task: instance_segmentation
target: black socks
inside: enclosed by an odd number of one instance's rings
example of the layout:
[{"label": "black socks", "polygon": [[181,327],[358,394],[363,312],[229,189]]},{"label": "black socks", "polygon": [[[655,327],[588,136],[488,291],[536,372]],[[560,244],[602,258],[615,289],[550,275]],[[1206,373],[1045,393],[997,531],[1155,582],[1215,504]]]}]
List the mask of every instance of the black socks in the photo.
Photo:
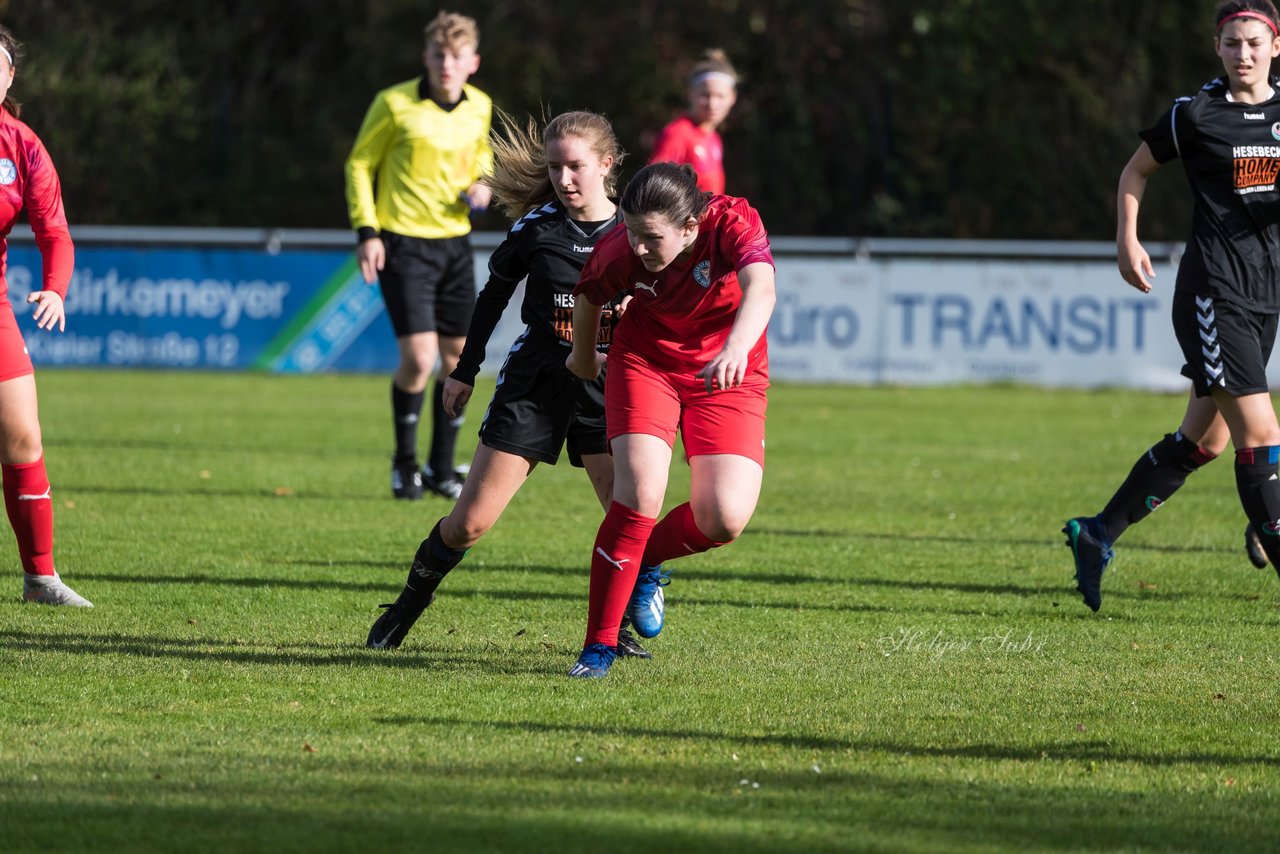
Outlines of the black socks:
[{"label": "black socks", "polygon": [[1114,543],[1129,526],[1143,519],[1171,497],[1184,483],[1188,475],[1216,457],[1181,435],[1180,431],[1174,431],[1150,448],[1134,465],[1127,477],[1098,518],[1108,541]]}]

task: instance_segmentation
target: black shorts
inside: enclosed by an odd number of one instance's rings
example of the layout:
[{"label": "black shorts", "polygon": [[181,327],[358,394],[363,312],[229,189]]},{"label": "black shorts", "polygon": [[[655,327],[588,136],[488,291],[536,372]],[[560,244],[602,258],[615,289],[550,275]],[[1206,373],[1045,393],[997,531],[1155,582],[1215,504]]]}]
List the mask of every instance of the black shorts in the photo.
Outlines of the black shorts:
[{"label": "black shorts", "polygon": [[479,431],[480,441],[488,447],[537,461],[555,464],[566,441],[571,466],[583,467],[582,456],[607,453],[603,389],[604,375],[591,383],[577,378],[564,365],[570,350],[553,340],[531,334],[527,329],[513,344],[498,375],[496,389]]},{"label": "black shorts", "polygon": [[465,337],[476,301],[476,290],[473,253],[468,236],[438,239],[418,238],[383,232],[381,236],[385,247],[385,266],[379,277],[380,287],[396,338],[418,333],[432,332],[451,337]]},{"label": "black shorts", "polygon": [[1266,370],[1277,332],[1277,314],[1255,312],[1224,300],[1177,291],[1173,299],[1172,317],[1175,334],[1187,362],[1182,369],[1182,374],[1192,380],[1196,397],[1207,396],[1213,388],[1221,388],[1236,397],[1269,391]]}]

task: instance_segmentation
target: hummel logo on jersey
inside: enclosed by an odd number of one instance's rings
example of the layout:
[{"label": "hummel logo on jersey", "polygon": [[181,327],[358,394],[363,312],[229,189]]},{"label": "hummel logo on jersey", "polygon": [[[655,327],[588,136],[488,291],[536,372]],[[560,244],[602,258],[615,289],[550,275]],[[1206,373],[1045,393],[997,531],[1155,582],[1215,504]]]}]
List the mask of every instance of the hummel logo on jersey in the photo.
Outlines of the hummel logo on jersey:
[{"label": "hummel logo on jersey", "polygon": [[1255,113],[1245,112],[1242,117],[1247,120],[1265,120],[1266,116],[1265,112],[1259,112]]},{"label": "hummel logo on jersey", "polygon": [[41,494],[18,494],[17,499],[21,501],[48,500],[51,499],[50,489],[46,489],[45,493]]},{"label": "hummel logo on jersey", "polygon": [[656,298],[656,283],[652,284],[648,284],[639,282],[634,282],[633,287],[637,289],[647,290],[652,296]]},{"label": "hummel logo on jersey", "polygon": [[580,246],[575,243],[573,246],[573,251],[580,253],[586,253],[588,254],[592,252],[594,248],[593,246]]},{"label": "hummel logo on jersey", "polygon": [[616,560],[609,555],[601,548],[597,547],[595,552],[615,567],[620,572],[625,570],[622,564],[629,562],[630,559]]}]

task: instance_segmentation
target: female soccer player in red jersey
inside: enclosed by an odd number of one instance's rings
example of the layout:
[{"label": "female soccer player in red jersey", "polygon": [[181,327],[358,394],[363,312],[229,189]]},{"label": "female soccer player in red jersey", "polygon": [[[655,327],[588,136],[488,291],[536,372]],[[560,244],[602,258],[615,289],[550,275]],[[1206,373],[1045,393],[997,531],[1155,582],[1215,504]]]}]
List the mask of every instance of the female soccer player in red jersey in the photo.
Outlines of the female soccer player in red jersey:
[{"label": "female soccer player in red jersey", "polygon": [[[581,378],[596,378],[607,358],[592,347],[602,306],[628,289],[634,295],[609,350],[605,420],[614,462],[614,498],[598,531],[591,560],[590,601],[585,647],[570,676],[603,678],[613,661],[617,633],[630,599],[629,615],[640,635],[651,637],[662,628],[660,566],[664,561],[722,546],[740,535],[755,510],[762,482],[768,369],[766,328],[775,303],[775,271],[767,234],[756,211],[743,199],[702,192],[692,166],[660,162],[645,167],[630,181],[619,202],[625,226],[602,239],[585,268],[575,293],[573,350],[566,364]],[[681,434],[691,473],[691,498],[659,519],[677,428]]]},{"label": "female soccer player in red jersey", "polygon": [[[511,346],[480,430],[480,442],[457,504],[449,515],[439,520],[417,551],[403,591],[371,629],[366,645],[375,648],[396,648],[429,603],[442,579],[494,524],[540,461],[554,465],[567,441],[570,462],[585,469],[602,504],[607,508],[614,478],[605,432],[603,378],[582,381],[566,370],[565,355],[569,351],[574,287],[588,256],[620,220],[611,197],[623,152],[608,121],[595,113],[573,112],[554,117],[540,135],[534,124],[521,131],[503,116],[504,136],[494,137],[495,173],[488,181],[498,202],[516,220],[490,261],[490,278],[479,297],[459,362],[443,388],[447,412],[459,413],[472,394],[488,340],[521,279],[527,280],[521,315],[528,327]],[[649,657],[635,639],[624,633],[617,640],[618,654]],[[603,336],[589,338],[606,350],[615,314],[611,307],[605,319]]]},{"label": "female soccer player in red jersey", "polygon": [[[24,576],[23,601],[47,604],[92,607],[91,603],[62,582],[53,563],[53,510],[43,454],[34,371],[7,295],[7,284],[0,279],[0,465],[6,509],[17,540]],[[58,176],[44,146],[32,130],[18,119],[19,107],[8,94],[14,80],[20,47],[8,29],[0,27],[0,172],[0,259],[6,247],[4,241],[24,207],[43,260],[43,288],[28,295],[27,302],[35,304],[34,317],[40,329],[65,329],[64,298],[73,268],[74,251],[67,227]]]},{"label": "female soccer player in red jersey", "polygon": [[[1280,321],[1280,190],[1280,79],[1270,75],[1273,59],[1280,55],[1280,19],[1271,0],[1234,0],[1218,4],[1215,11],[1216,49],[1226,73],[1190,97],[1180,98],[1153,126],[1139,133],[1143,140],[1121,174],[1118,191],[1118,263],[1123,280],[1142,292],[1150,292],[1155,271],[1137,236],[1138,213],[1149,177],[1163,164],[1180,157],[1195,201],[1192,231],[1178,269],[1172,304],[1174,330],[1186,360],[1182,371],[1193,383],[1193,392],[1179,429],[1158,442],[1140,459],[1101,514],[1070,519],[1064,529],[1075,560],[1077,588],[1092,611],[1101,607],[1101,576],[1113,557],[1112,545],[1124,530],[1164,503],[1195,470],[1225,449],[1228,434],[1236,450],[1235,471],[1238,493],[1250,525],[1246,536],[1256,537],[1266,558],[1280,571],[1280,428],[1270,396],[1265,372]],[[1255,565],[1266,563],[1250,549]]]},{"label": "female soccer player in red jersey", "polygon": [[665,162],[688,163],[697,171],[699,185],[703,190],[720,194],[724,193],[726,184],[723,163],[723,144],[718,130],[729,114],[736,101],[737,74],[722,50],[712,49],[705,52],[701,61],[695,65],[690,74],[688,84],[689,107],[687,112],[664,127],[656,139],[650,163]]}]

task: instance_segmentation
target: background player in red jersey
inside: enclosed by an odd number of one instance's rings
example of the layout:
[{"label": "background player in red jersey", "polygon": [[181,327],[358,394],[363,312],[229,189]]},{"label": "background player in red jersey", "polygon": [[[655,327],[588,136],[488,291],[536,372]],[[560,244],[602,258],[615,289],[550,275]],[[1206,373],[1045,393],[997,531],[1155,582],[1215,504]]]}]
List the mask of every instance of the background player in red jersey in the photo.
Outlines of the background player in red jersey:
[{"label": "background player in red jersey", "polygon": [[737,73],[722,50],[710,48],[693,68],[688,79],[688,111],[664,127],[656,139],[650,163],[671,162],[691,164],[697,173],[699,186],[704,190],[718,194],[724,193],[726,184],[723,162],[723,144],[718,130],[728,116],[736,101]]},{"label": "background player in red jersey", "polygon": [[[7,296],[7,284],[0,279],[0,468],[6,509],[17,540],[24,576],[23,601],[92,608],[92,604],[63,583],[53,565],[53,514],[50,487],[44,462],[34,370]],[[73,269],[74,252],[65,217],[58,175],[44,146],[32,130],[19,120],[19,106],[8,94],[14,81],[20,46],[8,30],[0,26],[0,167],[0,260],[8,248],[4,241],[25,207],[43,262],[43,288],[28,295],[28,302],[35,304],[34,317],[40,330],[65,329],[64,298]]]},{"label": "background player in red jersey", "polygon": [[[527,280],[521,315],[527,327],[510,349],[480,431],[480,441],[458,502],[448,516],[440,519],[418,548],[403,591],[372,627],[366,644],[373,648],[396,648],[433,598],[439,583],[498,519],[539,462],[555,464],[567,440],[570,462],[585,469],[603,506],[608,507],[614,477],[605,434],[604,377],[583,381],[564,367],[571,336],[572,291],[594,246],[620,222],[614,202],[615,174],[624,154],[607,119],[592,112],[571,112],[553,118],[540,135],[533,122],[523,131],[503,117],[505,136],[494,137],[495,171],[489,182],[496,200],[516,222],[490,260],[490,279],[479,296],[463,352],[443,391],[447,412],[457,414],[472,395],[488,341],[520,280]],[[618,654],[650,657],[634,638],[624,631],[616,641]],[[607,350],[615,313],[609,308],[598,347]]]},{"label": "background player in red jersey", "polygon": [[1280,319],[1280,285],[1274,275],[1280,267],[1280,199],[1275,180],[1280,172],[1280,81],[1271,75],[1272,60],[1280,54],[1280,21],[1271,0],[1234,0],[1217,5],[1215,48],[1226,73],[1190,97],[1179,98],[1168,112],[1140,135],[1142,141],[1121,174],[1117,197],[1117,249],[1121,278],[1143,293],[1151,292],[1155,271],[1137,236],[1138,215],[1148,179],[1164,163],[1181,158],[1195,202],[1192,233],[1177,273],[1172,310],[1175,332],[1187,363],[1182,370],[1194,385],[1180,428],[1153,446],[1140,458],[1101,514],[1069,519],[1064,530],[1074,557],[1077,588],[1092,611],[1101,608],[1101,577],[1114,556],[1112,545],[1125,530],[1165,502],[1193,472],[1225,449],[1228,434],[1236,449],[1235,473],[1239,497],[1250,523],[1245,540],[1255,565],[1264,566],[1266,556],[1280,573],[1280,432],[1265,373]]},{"label": "background player in red jersey", "polygon": [[[588,626],[583,652],[569,676],[595,678],[604,677],[615,657],[616,636],[625,611],[641,635],[651,637],[662,627],[660,563],[727,544],[741,534],[754,512],[762,484],[768,379],[766,327],[775,303],[775,273],[769,240],[757,213],[745,200],[702,192],[692,166],[660,162],[645,167],[630,181],[619,202],[626,228],[614,231],[597,246],[575,291],[574,344],[567,365],[581,378],[595,378],[607,358],[591,347],[603,305],[628,289],[634,294],[608,354],[609,377],[606,386],[606,420],[614,464],[614,497],[598,533],[592,553]],[[681,434],[691,473],[691,498],[659,520],[677,428]]]}]

